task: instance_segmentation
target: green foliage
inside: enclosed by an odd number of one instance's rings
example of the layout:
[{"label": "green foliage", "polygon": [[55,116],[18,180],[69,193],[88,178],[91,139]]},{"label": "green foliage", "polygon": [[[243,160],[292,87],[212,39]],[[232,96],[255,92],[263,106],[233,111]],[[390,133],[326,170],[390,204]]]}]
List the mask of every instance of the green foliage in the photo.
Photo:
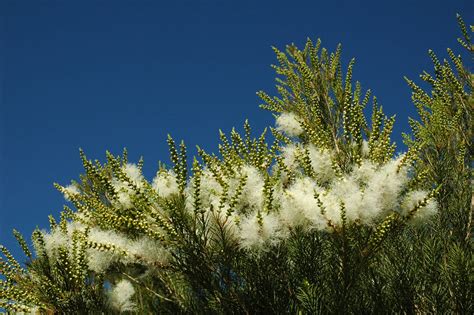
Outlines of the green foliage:
[{"label": "green foliage", "polygon": [[[220,130],[219,154],[208,153],[199,148],[191,166],[187,165],[186,146],[168,137],[171,167],[161,164],[153,181],[149,182],[142,176],[143,158],[136,165],[129,163],[126,149],[120,157],[107,152],[105,163],[89,160],[81,149],[80,154],[85,173],[69,186],[55,185],[73,207],[65,206],[58,223],[51,215],[49,232],[36,230],[32,234],[33,252],[19,231],[14,234],[27,259],[24,265],[17,261],[4,246],[0,247],[0,307],[15,312],[54,313],[250,313],[344,314],[417,313],[473,313],[474,265],[472,234],[472,153],[473,75],[464,67],[461,58],[448,49],[449,61],[440,62],[433,52],[428,52],[434,64],[434,74],[423,73],[420,78],[428,85],[426,90],[407,79],[420,120],[410,119],[412,134],[403,136],[409,150],[402,156],[394,157],[395,145],[390,139],[395,120],[386,116],[369,90],[363,94],[361,84],[352,82],[353,59],[344,72],[341,60],[341,45],[332,53],[308,39],[303,51],[291,44],[283,53],[275,47],[278,98],[258,91],[264,103],[261,107],[275,113],[276,127],[269,127],[276,140],[268,146],[265,131],[253,139],[251,125],[246,120],[243,136],[233,129],[228,136]],[[458,40],[470,53],[473,49],[464,21],[458,16],[463,39]],[[372,101],[371,122],[365,118],[364,109]]]}]

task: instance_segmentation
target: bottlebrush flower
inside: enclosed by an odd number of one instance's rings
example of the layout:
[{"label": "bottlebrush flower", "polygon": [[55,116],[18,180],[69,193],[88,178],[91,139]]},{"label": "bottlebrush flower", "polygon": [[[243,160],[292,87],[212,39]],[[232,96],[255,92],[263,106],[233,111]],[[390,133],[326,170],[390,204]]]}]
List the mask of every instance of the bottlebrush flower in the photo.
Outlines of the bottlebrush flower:
[{"label": "bottlebrush flower", "polygon": [[303,133],[303,129],[297,119],[297,116],[293,113],[285,112],[276,118],[276,128],[281,131],[285,132],[288,136],[294,137],[298,136]]},{"label": "bottlebrush flower", "polygon": [[135,293],[135,290],[132,284],[127,280],[122,279],[118,282],[110,291],[108,295],[108,301],[111,306],[116,310],[120,312],[133,311],[135,310],[136,305],[131,299]]}]

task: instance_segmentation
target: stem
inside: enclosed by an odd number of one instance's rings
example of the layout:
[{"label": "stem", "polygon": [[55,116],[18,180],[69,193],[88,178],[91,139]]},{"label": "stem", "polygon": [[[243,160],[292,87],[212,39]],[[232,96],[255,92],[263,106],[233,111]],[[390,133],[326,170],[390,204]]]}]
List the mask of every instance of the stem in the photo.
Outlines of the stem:
[{"label": "stem", "polygon": [[468,220],[466,228],[466,232],[465,241],[467,241],[470,239],[471,229],[472,219],[472,215],[474,208],[474,196],[472,196],[471,201],[471,205],[468,217]]},{"label": "stem", "polygon": [[173,300],[167,298],[159,294],[148,287],[144,284],[139,281],[130,275],[125,272],[121,272],[121,273],[135,283],[141,286],[151,293],[160,298],[169,302],[173,302]]}]

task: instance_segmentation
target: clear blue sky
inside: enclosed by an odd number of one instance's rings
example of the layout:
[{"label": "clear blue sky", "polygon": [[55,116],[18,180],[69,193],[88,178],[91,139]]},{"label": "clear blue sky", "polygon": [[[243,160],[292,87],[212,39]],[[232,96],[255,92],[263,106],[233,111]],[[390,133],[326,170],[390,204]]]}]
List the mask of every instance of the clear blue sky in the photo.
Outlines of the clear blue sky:
[{"label": "clear blue sky", "polygon": [[168,162],[166,136],[169,132],[176,140],[184,139],[190,148],[198,145],[215,152],[218,141],[218,128],[229,132],[232,126],[240,127],[247,117],[258,132],[273,122],[271,114],[258,108],[260,102],[254,93],[260,89],[273,92],[274,74],[269,65],[275,62],[271,44],[281,48],[292,42],[301,46],[307,37],[314,39],[321,38],[324,46],[332,50],[340,41],[343,45],[343,58],[346,62],[353,56],[357,60],[354,78],[373,90],[388,114],[398,114],[394,137],[400,142],[399,132],[407,130],[407,117],[414,114],[409,91],[402,77],[416,78],[421,71],[432,69],[426,52],[430,47],[443,58],[447,47],[460,51],[455,39],[459,35],[455,17],[456,11],[463,15],[467,23],[472,23],[473,8],[469,1],[275,1],[158,1],[0,0],[0,7],[0,242],[18,252],[10,232],[15,227],[28,237],[35,226],[47,227],[47,214],[53,213],[57,217],[65,201],[53,186],[53,182],[67,184],[82,172],[77,148],[82,147],[90,158],[103,159],[106,149],[118,154],[127,146],[132,161],[144,155],[146,177],[152,178],[159,159]]}]

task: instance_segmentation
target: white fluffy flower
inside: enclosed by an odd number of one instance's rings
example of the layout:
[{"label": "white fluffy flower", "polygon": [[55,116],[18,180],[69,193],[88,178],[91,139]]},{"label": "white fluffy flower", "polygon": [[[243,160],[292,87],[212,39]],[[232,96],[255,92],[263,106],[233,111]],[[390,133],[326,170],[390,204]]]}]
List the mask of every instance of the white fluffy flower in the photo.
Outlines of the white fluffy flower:
[{"label": "white fluffy flower", "polygon": [[245,217],[242,221],[240,225],[240,235],[241,241],[240,245],[244,248],[248,248],[261,247],[267,241],[277,241],[280,236],[281,238],[281,233],[279,221],[277,216],[273,214],[262,214],[262,226],[259,225],[258,220],[257,214],[254,213],[249,216]]},{"label": "white fluffy flower", "polygon": [[241,174],[246,176],[246,183],[243,189],[242,194],[242,198],[245,203],[252,207],[257,209],[262,207],[264,198],[263,193],[264,181],[263,177],[260,173],[255,167],[248,165],[244,165],[241,169]]},{"label": "white fluffy flower", "polygon": [[335,175],[334,171],[332,167],[332,159],[331,155],[328,150],[323,150],[315,147],[314,145],[310,144],[308,148],[311,165],[315,173],[317,179],[323,182],[329,181],[333,179]]},{"label": "white fluffy flower", "polygon": [[[122,258],[119,253],[111,251],[101,251],[91,248],[87,249],[88,263],[88,267],[92,270],[98,273],[102,273],[112,264],[119,261]],[[90,230],[88,237],[89,240],[100,244],[104,244],[113,245],[121,249],[128,249],[130,242],[128,238],[113,231],[106,231],[94,228]]]},{"label": "white fluffy flower", "polygon": [[[356,221],[354,220],[361,218],[361,213],[365,210],[365,205],[363,199],[363,193],[361,189],[353,177],[346,177],[342,179],[335,182],[332,187],[330,193],[338,200],[344,204],[345,209],[347,218],[351,221]],[[336,214],[340,215],[341,204],[339,203],[337,206],[337,211],[332,211]]]},{"label": "white fluffy flower", "polygon": [[213,209],[218,209],[220,202],[221,197],[223,193],[223,189],[222,187],[215,178],[211,171],[205,169],[202,174],[201,179],[201,201],[204,207],[209,207],[212,205]]},{"label": "white fluffy flower", "polygon": [[281,230],[281,225],[278,218],[275,214],[271,213],[267,213],[269,214],[263,214],[262,219],[262,225],[261,234],[262,238],[264,241],[269,240],[272,242],[277,241],[283,236],[283,232]]},{"label": "white fluffy flower", "polygon": [[111,306],[117,311],[121,312],[130,311],[134,311],[136,304],[132,300],[133,295],[135,294],[135,290],[133,286],[128,280],[122,280],[116,284],[108,293],[108,301]]},{"label": "white fluffy flower", "polygon": [[160,243],[147,237],[142,237],[132,242],[128,245],[127,250],[133,255],[140,257],[148,262],[153,263],[159,262],[161,264],[166,264],[170,256],[168,252],[162,247]]},{"label": "white fluffy flower", "polygon": [[168,252],[157,242],[147,237],[143,237],[133,240],[129,238],[125,235],[108,230],[101,230],[96,228],[92,228],[89,233],[88,238],[91,241],[101,244],[112,245],[121,250],[125,250],[129,255],[123,256],[121,253],[113,251],[101,251],[91,248],[87,249],[88,265],[90,269],[98,273],[102,273],[108,269],[113,263],[120,262],[127,264],[142,260],[149,263],[153,263],[157,262],[161,264],[166,264],[169,258]]},{"label": "white fluffy flower", "polygon": [[105,272],[109,266],[118,260],[118,256],[110,252],[106,251],[100,251],[92,249],[87,249],[86,251],[88,259],[87,264],[89,269],[99,274]]},{"label": "white fluffy flower", "polygon": [[377,217],[385,214],[397,208],[400,194],[408,179],[407,171],[404,167],[397,173],[397,169],[400,162],[400,158],[394,159],[378,168],[368,179],[366,188],[365,188],[363,197],[365,208],[361,214],[361,218],[368,223]]},{"label": "white fluffy flower", "polygon": [[297,116],[293,113],[285,112],[276,118],[276,128],[281,131],[285,132],[288,136],[294,137],[298,136],[303,133],[303,129],[297,119]]},{"label": "white fluffy flower", "polygon": [[[426,192],[418,191],[412,192],[401,198],[409,178],[406,166],[399,170],[400,157],[381,165],[376,164],[365,158],[357,165],[353,165],[350,172],[337,177],[333,169],[332,161],[335,153],[330,150],[324,150],[311,144],[291,143],[281,148],[281,159],[294,175],[291,182],[286,181],[288,174],[281,174],[282,178],[272,178],[272,206],[269,214],[266,210],[264,188],[265,178],[261,171],[252,165],[236,163],[232,172],[221,171],[218,180],[210,169],[203,168],[200,179],[200,194],[201,208],[211,230],[215,224],[227,224],[230,231],[239,239],[241,248],[261,248],[265,245],[277,242],[287,235],[294,227],[302,227],[307,230],[327,230],[331,226],[341,225],[341,208],[344,204],[346,220],[360,224],[372,224],[391,211],[400,211],[405,214],[426,196]],[[89,239],[98,243],[113,245],[126,251],[127,255],[112,251],[87,250],[90,269],[99,273],[104,272],[112,264],[116,262],[127,264],[132,262],[145,263],[167,263],[169,254],[158,242],[146,237],[131,239],[121,234],[92,228],[89,234]],[[158,195],[164,198],[179,192],[176,174],[171,170],[160,169],[153,181],[152,186]],[[119,206],[123,208],[133,207],[132,200],[135,193],[129,184],[114,178],[112,184],[118,195]],[[70,231],[67,236],[57,232],[46,235],[47,251],[54,255],[54,248],[67,244]],[[139,168],[133,164],[128,164],[123,168],[131,182],[140,187],[145,183]],[[186,209],[194,213],[194,178],[189,181],[184,189]],[[436,212],[436,204],[433,199],[415,214],[414,219],[421,219]],[[284,112],[280,117],[279,127],[295,124],[301,128],[294,114]],[[301,156],[306,150],[314,173],[314,178],[306,175],[303,171]],[[232,210],[230,202],[235,195],[243,176],[246,180]],[[222,181],[226,183],[227,195],[225,196]],[[261,223],[258,219],[257,213],[261,213]],[[319,197],[319,202],[315,197],[315,191]],[[153,218],[149,215],[149,220],[153,222]]]},{"label": "white fluffy flower", "polygon": [[58,226],[48,233],[49,232],[44,231],[42,232],[45,245],[46,254],[49,258],[53,260],[57,258],[58,250],[61,247],[68,249],[72,243],[72,235],[76,230],[84,232],[86,227],[82,224],[78,222],[68,222],[66,226],[66,230],[65,232]]},{"label": "white fluffy flower", "polygon": [[361,152],[363,157],[368,157],[370,152],[369,143],[367,140],[363,140],[362,144],[362,148]]},{"label": "white fluffy flower", "polygon": [[[425,191],[420,190],[416,190],[408,193],[404,199],[401,206],[402,214],[407,215],[415,206],[429,195],[429,193]],[[425,206],[418,209],[413,216],[413,220],[418,221],[436,214],[437,210],[437,203],[434,198],[430,198]]]},{"label": "white fluffy flower", "polygon": [[[213,211],[227,209],[229,205],[223,204],[221,209],[221,198],[223,194],[223,188],[216,179],[212,172],[208,169],[204,169],[200,177],[200,194],[199,196],[201,205],[201,209],[208,213],[212,207]],[[193,177],[185,189],[186,200],[185,203],[185,208],[190,212],[195,212],[194,205],[195,191],[194,187],[195,183],[195,178]],[[231,184],[230,190],[235,189]]]},{"label": "white fluffy flower", "polygon": [[324,191],[319,197],[324,207],[325,212],[324,219],[331,221],[331,224],[336,226],[341,224],[341,200],[339,196],[331,191]]},{"label": "white fluffy flower", "polygon": [[127,183],[125,183],[121,181],[116,178],[112,178],[111,184],[117,194],[117,200],[118,201],[114,202],[114,206],[124,209],[128,209],[132,207],[133,206],[132,201],[130,195],[134,193]]},{"label": "white fluffy flower", "polygon": [[158,194],[161,198],[166,198],[171,195],[179,192],[178,182],[175,173],[171,170],[166,171],[161,169],[153,180],[152,187]]},{"label": "white fluffy flower", "polygon": [[291,169],[295,169],[297,164],[297,157],[301,149],[301,147],[297,144],[291,143],[281,148],[281,156],[283,157],[283,161],[285,165]]},{"label": "white fluffy flower", "polygon": [[[298,144],[291,143],[282,147],[280,157],[282,157],[282,161],[286,168],[291,171],[297,174],[301,174],[301,170],[299,168],[298,156],[301,152],[302,146]],[[282,171],[280,174],[280,178],[282,182],[287,182],[289,178],[289,175],[287,171]],[[279,164],[273,164],[271,174],[275,174],[279,167]]]},{"label": "white fluffy flower", "polygon": [[69,201],[71,200],[69,196],[81,194],[79,189],[76,185],[72,184],[68,185],[69,186],[64,187],[64,198]]},{"label": "white fluffy flower", "polygon": [[361,164],[359,166],[355,166],[352,172],[353,177],[358,183],[362,185],[366,185],[369,180],[370,179],[374,176],[377,170],[377,166],[372,162],[369,160],[362,160]]},{"label": "white fluffy flower", "polygon": [[313,180],[307,177],[297,178],[293,184],[287,189],[281,199],[280,217],[284,224],[289,227],[303,225],[308,221],[311,228],[322,229],[326,226],[327,223],[321,213],[321,209],[318,207],[316,199],[314,197],[316,189],[319,193],[320,189]]},{"label": "white fluffy flower", "polygon": [[[132,196],[136,194],[134,190],[130,186],[128,182],[125,182],[117,178],[113,178],[111,182],[114,189],[117,194],[117,199],[114,206],[124,209],[129,209],[133,207],[132,200]],[[142,188],[145,180],[139,168],[134,164],[129,163],[123,167],[123,171],[129,179],[138,189]]]},{"label": "white fluffy flower", "polygon": [[134,164],[129,163],[125,165],[123,169],[125,174],[127,175],[134,185],[140,188],[143,186],[143,181],[144,179],[138,166]]},{"label": "white fluffy flower", "polygon": [[45,232],[43,232],[43,236],[44,240],[46,253],[49,258],[54,260],[58,253],[57,252],[58,248],[62,247],[67,246],[70,240],[68,235],[62,232],[59,228],[55,228],[54,230],[49,233]]}]

